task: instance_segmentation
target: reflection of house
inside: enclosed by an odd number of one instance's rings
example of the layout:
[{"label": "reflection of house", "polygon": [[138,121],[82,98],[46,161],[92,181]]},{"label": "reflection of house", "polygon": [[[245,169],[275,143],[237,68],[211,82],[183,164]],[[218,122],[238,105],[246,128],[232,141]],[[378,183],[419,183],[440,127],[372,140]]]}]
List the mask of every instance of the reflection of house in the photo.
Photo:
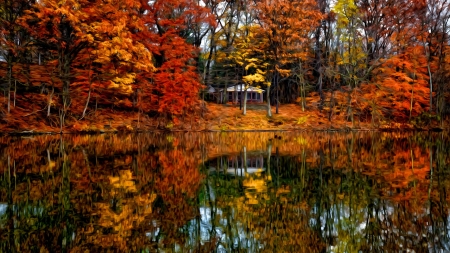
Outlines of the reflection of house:
[{"label": "reflection of house", "polygon": [[245,91],[247,91],[247,102],[254,103],[263,103],[263,96],[264,90],[256,87],[251,86],[247,86],[243,84],[240,84],[235,86],[231,86],[226,89],[226,93],[224,95],[224,89],[219,90],[212,87],[213,86],[208,87],[207,94],[210,100],[215,100],[219,103],[223,103],[225,98],[224,96],[227,96],[227,100],[230,102],[236,103],[240,102],[241,98],[243,98]]},{"label": "reflection of house", "polygon": [[239,176],[243,176],[247,174],[251,174],[263,171],[264,169],[264,158],[262,154],[260,155],[251,155],[247,156],[245,162],[244,156],[236,156],[220,157],[215,161],[211,161],[211,169],[217,172],[225,172],[223,173]]},{"label": "reflection of house", "polygon": [[[248,156],[245,163],[244,158],[245,157],[241,156],[229,157],[227,162],[228,164],[228,169],[241,169],[247,167],[247,169],[256,169],[263,168],[264,166],[264,159],[262,155],[258,155],[260,156]],[[244,164],[246,165],[245,167]]]}]

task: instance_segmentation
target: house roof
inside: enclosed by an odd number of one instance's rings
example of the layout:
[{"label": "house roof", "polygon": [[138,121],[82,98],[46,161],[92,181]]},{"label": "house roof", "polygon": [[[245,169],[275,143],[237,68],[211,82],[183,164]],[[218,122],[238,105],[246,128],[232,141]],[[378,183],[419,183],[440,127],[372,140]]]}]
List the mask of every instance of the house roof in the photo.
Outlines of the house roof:
[{"label": "house roof", "polygon": [[214,87],[210,86],[209,85],[206,91],[208,93],[215,93],[216,91],[216,89]]},{"label": "house roof", "polygon": [[237,85],[228,87],[227,90],[228,92],[241,91],[246,91],[244,90],[255,92],[261,93],[265,92],[264,90],[253,86],[243,84],[239,84]]}]

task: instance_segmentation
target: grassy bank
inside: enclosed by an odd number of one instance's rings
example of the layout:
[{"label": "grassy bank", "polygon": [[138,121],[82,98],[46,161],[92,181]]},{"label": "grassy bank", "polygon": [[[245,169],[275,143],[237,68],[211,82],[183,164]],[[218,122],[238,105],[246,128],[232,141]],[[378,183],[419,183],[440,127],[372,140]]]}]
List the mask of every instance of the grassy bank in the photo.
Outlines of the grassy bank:
[{"label": "grassy bank", "polygon": [[62,128],[62,133],[77,133],[81,132],[88,133],[117,132],[148,131],[162,130],[169,131],[272,131],[280,130],[284,131],[297,130],[440,130],[445,129],[446,122],[440,123],[436,121],[415,119],[408,122],[396,122],[385,120],[375,120],[354,115],[353,120],[344,113],[337,110],[332,112],[311,107],[303,111],[301,107],[295,104],[280,105],[278,115],[275,107],[272,107],[272,117],[267,117],[266,105],[256,104],[250,104],[247,108],[247,114],[243,115],[239,105],[227,104],[206,103],[205,110],[197,115],[189,115],[179,118],[175,121],[152,117],[139,112],[108,109],[99,109],[86,115],[84,118],[80,119],[70,116],[65,117],[66,124],[61,128],[59,115],[45,116],[43,111],[26,111],[16,108],[10,114],[3,117],[1,128],[3,133],[60,133]]}]

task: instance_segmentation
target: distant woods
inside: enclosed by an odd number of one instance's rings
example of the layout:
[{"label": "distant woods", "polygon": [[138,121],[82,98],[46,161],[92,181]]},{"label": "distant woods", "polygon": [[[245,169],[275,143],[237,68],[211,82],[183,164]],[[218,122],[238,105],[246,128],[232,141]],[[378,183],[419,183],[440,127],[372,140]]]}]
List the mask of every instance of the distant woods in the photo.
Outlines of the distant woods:
[{"label": "distant woods", "polygon": [[[237,0],[233,1],[215,0],[167,0],[161,1],[117,0],[0,0],[0,40],[1,46],[0,87],[4,94],[0,98],[0,124],[8,124],[19,119],[41,121],[48,125],[61,125],[88,118],[92,120],[98,110],[131,111],[152,117],[161,117],[175,122],[187,115],[196,115],[204,111],[202,92],[209,86],[222,90],[237,84],[264,88],[267,104],[296,103],[304,110],[315,108],[325,113],[331,121],[338,113],[353,121],[354,117],[375,122],[443,119],[448,113],[449,90],[448,21],[450,17],[449,0],[416,1],[410,0],[336,0]],[[223,101],[227,101],[228,96],[224,94]]]}]

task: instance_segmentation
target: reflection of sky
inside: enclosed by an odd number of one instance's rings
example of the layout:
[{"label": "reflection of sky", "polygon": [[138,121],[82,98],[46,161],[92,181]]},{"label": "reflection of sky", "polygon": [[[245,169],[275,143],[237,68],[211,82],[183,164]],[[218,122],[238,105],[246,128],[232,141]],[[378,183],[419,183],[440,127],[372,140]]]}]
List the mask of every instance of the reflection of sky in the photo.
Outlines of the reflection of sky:
[{"label": "reflection of sky", "polygon": [[[405,231],[405,227],[398,227],[390,222],[390,218],[397,215],[399,206],[389,201],[382,201],[380,204],[382,208],[377,213],[374,209],[370,209],[365,205],[355,204],[351,207],[344,201],[332,205],[329,210],[320,209],[316,206],[312,208],[311,213],[305,215],[310,216],[309,227],[316,227],[320,221],[320,228],[323,239],[331,236],[336,239],[332,245],[327,245],[327,252],[346,252],[345,249],[358,249],[367,239],[367,235],[370,234],[368,221],[375,218],[375,222],[385,223],[387,227],[381,228],[378,239],[375,239],[378,249],[384,248],[387,241],[397,238],[399,241],[397,245],[405,252],[413,252],[415,246],[409,243],[419,242],[420,238],[424,237],[428,237],[427,241],[431,250],[434,249],[442,250],[436,252],[447,252],[448,247],[447,242],[439,243],[439,238],[434,238],[433,235],[442,238],[450,236],[450,232],[438,235],[434,232],[431,224],[421,226],[416,229]],[[193,219],[189,229],[193,243],[197,238],[203,243],[211,240],[213,225],[215,223],[215,235],[222,244],[226,245],[230,243],[236,246],[240,243],[241,245],[254,245],[252,246],[243,246],[245,251],[251,252],[256,249],[262,249],[264,245],[254,237],[254,231],[246,231],[244,226],[234,219],[237,212],[241,212],[235,207],[231,207],[229,216],[222,209],[212,209],[205,204],[199,208],[200,216],[200,238],[195,237],[194,233],[198,224]],[[417,210],[416,218],[427,218],[425,216],[429,215],[426,210]],[[228,222],[234,223],[232,226],[235,230],[231,237],[227,229]],[[219,244],[218,252],[226,252],[226,250],[230,250]],[[213,210],[216,212],[216,217],[221,217],[220,220],[210,217]],[[210,189],[211,199],[214,199],[214,191],[212,186]],[[429,232],[420,236],[419,231],[425,231]],[[450,217],[446,227],[450,229]],[[402,244],[403,240],[411,240],[406,244]],[[412,237],[408,239],[403,236]],[[228,219],[222,217],[228,217]]]},{"label": "reflection of sky", "polygon": [[0,216],[4,215],[6,212],[6,208],[7,210],[8,205],[4,203],[0,203]]},{"label": "reflection of sky", "polygon": [[[345,248],[358,248],[358,245],[350,245],[364,240],[367,235],[368,231],[366,231],[367,221],[369,220],[367,208],[349,210],[351,209],[348,205],[342,203],[333,205],[329,210],[321,210],[321,214],[316,206],[311,212],[319,216],[320,228],[324,238],[331,236],[335,237],[336,240],[334,245],[327,245],[327,252],[335,253],[338,252],[345,252]],[[401,242],[408,239],[403,235],[411,236],[409,243],[413,243],[415,239],[420,240],[420,238],[427,238],[429,252],[450,252],[450,246],[447,242],[439,240],[439,238],[450,237],[450,217],[447,217],[447,223],[446,227],[447,235],[441,234],[437,235],[433,228],[433,224],[424,225],[424,231],[418,227],[416,231],[411,230],[407,231],[403,230],[393,224],[385,218],[395,216],[397,212],[395,204],[388,201],[383,203],[383,211],[377,213],[373,211],[371,217],[376,217],[379,221],[387,223],[391,225],[380,231],[379,239],[382,246],[384,241],[391,240],[393,236],[399,240],[398,246],[406,252],[415,252],[414,249],[408,248],[412,245],[405,245]],[[353,242],[340,240],[343,234],[352,235]],[[423,212],[418,212],[416,218],[425,218],[429,215],[424,208]],[[318,219],[310,218],[310,226],[317,226]],[[422,230],[422,234],[418,233]]]},{"label": "reflection of sky", "polygon": [[154,220],[151,222],[153,226],[155,229],[154,231],[150,232],[146,232],[146,235],[150,240],[155,241],[156,241],[157,236],[159,235],[160,231],[159,223],[156,221]]},{"label": "reflection of sky", "polygon": [[[214,234],[212,230],[213,226],[213,222],[211,215],[212,209],[209,207],[200,207],[199,209],[201,217],[200,220],[200,240],[202,243],[206,242],[211,241],[211,235]],[[260,245],[254,238],[249,238],[248,234],[242,225],[238,223],[232,226],[238,230],[238,235],[231,239],[234,247],[238,247],[240,243],[242,248],[246,249],[249,244],[254,244],[255,242]],[[219,239],[219,243],[217,248],[217,252],[227,252],[227,249],[222,245],[230,243],[229,239],[223,230],[227,226],[228,220],[222,218],[219,222],[215,221],[215,237]],[[193,220],[189,229],[190,234],[195,235],[195,228],[197,227],[196,220]],[[223,211],[219,209],[215,209],[216,215],[223,218]],[[191,236],[191,240],[194,242],[196,241],[194,236]],[[248,243],[246,245],[242,245],[244,241]],[[247,252],[251,252],[249,248]]]},{"label": "reflection of sky", "polygon": [[[361,221],[359,224],[350,224],[348,225],[354,227],[354,232],[362,233],[366,227],[367,215],[367,209],[359,210],[353,210],[350,213],[350,209],[347,205],[337,204],[339,205],[334,205],[328,210],[322,210],[322,213],[320,215],[321,230],[325,232],[326,226],[331,226],[331,234],[337,237],[338,228],[337,224],[344,222],[345,220],[350,221],[357,221],[357,219]],[[387,206],[384,215],[392,215],[394,211],[394,208],[390,206]],[[317,226],[317,221],[315,218],[311,218],[309,223],[313,226]],[[384,220],[384,216],[380,213],[378,216],[380,220]],[[313,209],[313,214],[318,214],[317,207]],[[358,214],[358,218],[354,217]],[[329,229],[326,233],[330,233]],[[373,217],[375,214],[373,212]],[[329,222],[332,221],[332,224]]]},{"label": "reflection of sky", "polygon": [[238,169],[231,168],[227,169],[227,173],[229,174],[243,177],[244,176],[247,174],[252,174],[263,171],[261,170],[265,170],[263,168],[249,167],[247,169],[241,168],[236,168]]},{"label": "reflection of sky", "polygon": [[[341,203],[330,206],[332,207],[328,210],[322,210],[321,214],[318,213],[319,211],[317,207],[313,208],[312,212],[316,214],[320,215],[321,230],[324,238],[330,236],[334,236],[337,240],[335,245],[328,245],[327,252],[342,252],[342,247],[344,248],[348,247],[347,242],[339,240],[339,234],[348,234],[355,238],[363,239],[365,235],[365,230],[367,226],[368,212],[366,208],[355,210],[350,210],[350,207],[345,204]],[[376,215],[380,221],[384,221],[386,216],[390,216],[394,214],[394,208],[390,203],[385,203],[384,209],[384,213],[379,212],[377,216],[373,211],[372,217]],[[310,222],[311,226],[317,226],[317,220],[311,217]]]}]

